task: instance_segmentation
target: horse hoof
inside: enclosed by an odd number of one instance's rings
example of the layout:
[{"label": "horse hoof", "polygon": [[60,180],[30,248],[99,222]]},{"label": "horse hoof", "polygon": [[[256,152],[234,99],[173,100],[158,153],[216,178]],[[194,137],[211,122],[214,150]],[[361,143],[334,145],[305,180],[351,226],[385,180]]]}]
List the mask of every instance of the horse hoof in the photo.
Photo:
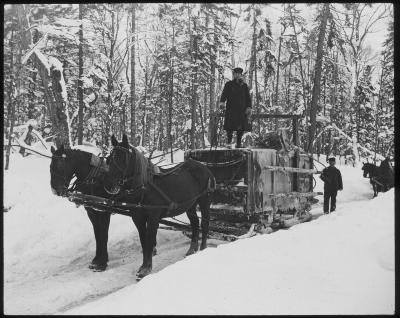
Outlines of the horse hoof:
[{"label": "horse hoof", "polygon": [[198,246],[197,248],[193,248],[191,247],[186,254],[186,256],[192,255],[193,254],[197,252],[198,250]]},{"label": "horse hoof", "polygon": [[187,256],[191,255],[195,253],[196,252],[190,249],[186,254],[186,256]]},{"label": "horse hoof", "polygon": [[106,270],[107,266],[107,264],[90,264],[93,265],[91,268],[89,264],[89,267],[93,270],[91,271],[97,272],[101,272]]},{"label": "horse hoof", "polygon": [[152,269],[148,267],[141,267],[136,274],[136,278],[137,280],[141,280],[144,277],[151,273]]}]

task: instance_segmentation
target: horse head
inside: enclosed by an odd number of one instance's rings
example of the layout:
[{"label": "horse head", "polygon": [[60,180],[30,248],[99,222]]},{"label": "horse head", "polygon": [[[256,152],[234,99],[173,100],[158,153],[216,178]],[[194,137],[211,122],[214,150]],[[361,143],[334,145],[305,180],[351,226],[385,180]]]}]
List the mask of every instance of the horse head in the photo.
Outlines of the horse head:
[{"label": "horse head", "polygon": [[107,160],[107,164],[109,165],[109,170],[107,175],[108,183],[105,189],[109,194],[115,194],[119,193],[121,189],[124,185],[130,181],[135,173],[135,164],[137,152],[130,147],[127,136],[124,134],[121,142],[118,142],[113,134],[111,138],[111,142],[113,147],[111,154]]},{"label": "horse head", "polygon": [[71,149],[64,149],[64,145],[62,145],[56,150],[52,145],[51,149],[52,155],[50,167],[50,174],[51,178],[50,182],[53,193],[60,196],[65,196],[68,190],[69,185],[72,178],[76,171],[76,165],[74,156]]},{"label": "horse head", "polygon": [[368,163],[364,163],[363,161],[362,171],[363,169],[363,177],[366,178],[367,178],[369,173],[370,173],[370,163],[366,162]]},{"label": "horse head", "polygon": [[70,183],[73,177],[75,176],[78,183],[84,183],[92,168],[91,163],[92,158],[94,155],[85,151],[74,149],[65,149],[63,144],[56,150],[52,145],[51,150],[52,154],[50,168],[50,172],[51,178],[50,182],[53,193],[57,195],[64,196],[67,194]]}]

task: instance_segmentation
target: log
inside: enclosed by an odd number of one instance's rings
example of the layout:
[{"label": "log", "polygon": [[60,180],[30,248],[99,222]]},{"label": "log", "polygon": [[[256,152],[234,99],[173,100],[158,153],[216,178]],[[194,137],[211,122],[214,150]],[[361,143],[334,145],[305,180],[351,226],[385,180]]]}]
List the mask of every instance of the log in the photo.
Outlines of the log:
[{"label": "log", "polygon": [[313,197],[319,195],[323,195],[323,193],[321,192],[303,192],[305,193],[299,192],[287,192],[287,193],[269,194],[268,193],[268,197],[274,198],[283,197],[288,197],[292,196],[297,197]]}]

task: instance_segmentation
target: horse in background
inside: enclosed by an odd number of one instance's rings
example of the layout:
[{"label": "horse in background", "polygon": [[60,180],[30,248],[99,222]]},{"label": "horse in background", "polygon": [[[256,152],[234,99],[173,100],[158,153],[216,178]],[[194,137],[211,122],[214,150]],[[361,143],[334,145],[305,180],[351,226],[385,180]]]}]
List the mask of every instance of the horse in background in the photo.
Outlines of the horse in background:
[{"label": "horse in background", "polygon": [[364,163],[362,168],[363,172],[363,177],[365,178],[369,177],[373,188],[375,198],[379,192],[386,192],[394,186],[394,174],[393,169],[390,164],[389,158],[387,156],[381,163],[379,167],[374,164],[370,163]]},{"label": "horse in background", "polygon": [[111,139],[113,147],[110,157],[108,177],[112,186],[106,186],[106,191],[113,194],[126,193],[121,200],[136,205],[132,210],[133,214],[132,218],[138,230],[143,251],[143,263],[136,274],[138,280],[152,272],[152,258],[153,242],[155,242],[160,220],[164,218],[173,217],[186,212],[192,228],[192,239],[187,255],[193,254],[198,250],[199,230],[199,219],[196,212],[196,206],[200,205],[202,237],[200,249],[206,248],[209,223],[210,194],[215,188],[215,178],[209,169],[204,165],[191,159],[185,161],[172,168],[156,173],[149,161],[141,152],[134,148],[129,147],[127,136],[124,133],[122,142],[118,142],[113,134]]}]

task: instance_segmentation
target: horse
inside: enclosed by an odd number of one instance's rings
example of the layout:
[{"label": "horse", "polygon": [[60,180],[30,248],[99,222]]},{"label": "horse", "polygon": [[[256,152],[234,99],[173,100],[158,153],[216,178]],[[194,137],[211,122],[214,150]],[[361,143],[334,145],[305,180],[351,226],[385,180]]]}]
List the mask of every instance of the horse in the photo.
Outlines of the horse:
[{"label": "horse", "polygon": [[389,158],[385,158],[381,163],[379,167],[374,164],[370,163],[364,163],[362,168],[363,172],[363,177],[365,178],[370,177],[370,183],[372,184],[374,192],[374,197],[378,196],[378,192],[385,192],[392,188],[394,184],[394,176],[392,168],[389,162]]},{"label": "horse", "polygon": [[207,238],[209,226],[209,219],[210,197],[216,185],[214,176],[206,166],[196,161],[189,159],[175,167],[156,173],[150,161],[137,149],[129,147],[127,136],[123,134],[122,143],[117,141],[113,134],[111,140],[113,148],[110,156],[108,177],[111,186],[107,185],[105,189],[111,194],[117,194],[122,190],[129,192],[124,197],[124,201],[137,205],[132,209],[134,222],[138,229],[143,252],[143,262],[136,274],[138,280],[151,273],[152,269],[152,246],[151,242],[155,241],[160,220],[164,218],[173,217],[186,212],[189,219],[192,231],[191,243],[186,255],[191,255],[199,250],[199,219],[196,213],[196,208],[198,204],[201,212],[201,224],[202,236],[200,250],[207,248]]},{"label": "horse", "polygon": [[[50,182],[53,193],[59,196],[67,196],[69,184],[74,176],[76,176],[75,186],[75,190],[87,194],[108,198],[113,197],[103,189],[107,181],[105,177],[108,166],[104,160],[93,154],[84,151],[73,149],[64,149],[63,145],[57,150],[51,147],[52,156],[51,160],[50,169],[51,178]],[[88,216],[92,224],[96,242],[96,253],[88,267],[94,271],[103,271],[107,268],[108,258],[108,253],[107,248],[110,219],[111,212],[96,212],[93,208],[85,207]]]}]

